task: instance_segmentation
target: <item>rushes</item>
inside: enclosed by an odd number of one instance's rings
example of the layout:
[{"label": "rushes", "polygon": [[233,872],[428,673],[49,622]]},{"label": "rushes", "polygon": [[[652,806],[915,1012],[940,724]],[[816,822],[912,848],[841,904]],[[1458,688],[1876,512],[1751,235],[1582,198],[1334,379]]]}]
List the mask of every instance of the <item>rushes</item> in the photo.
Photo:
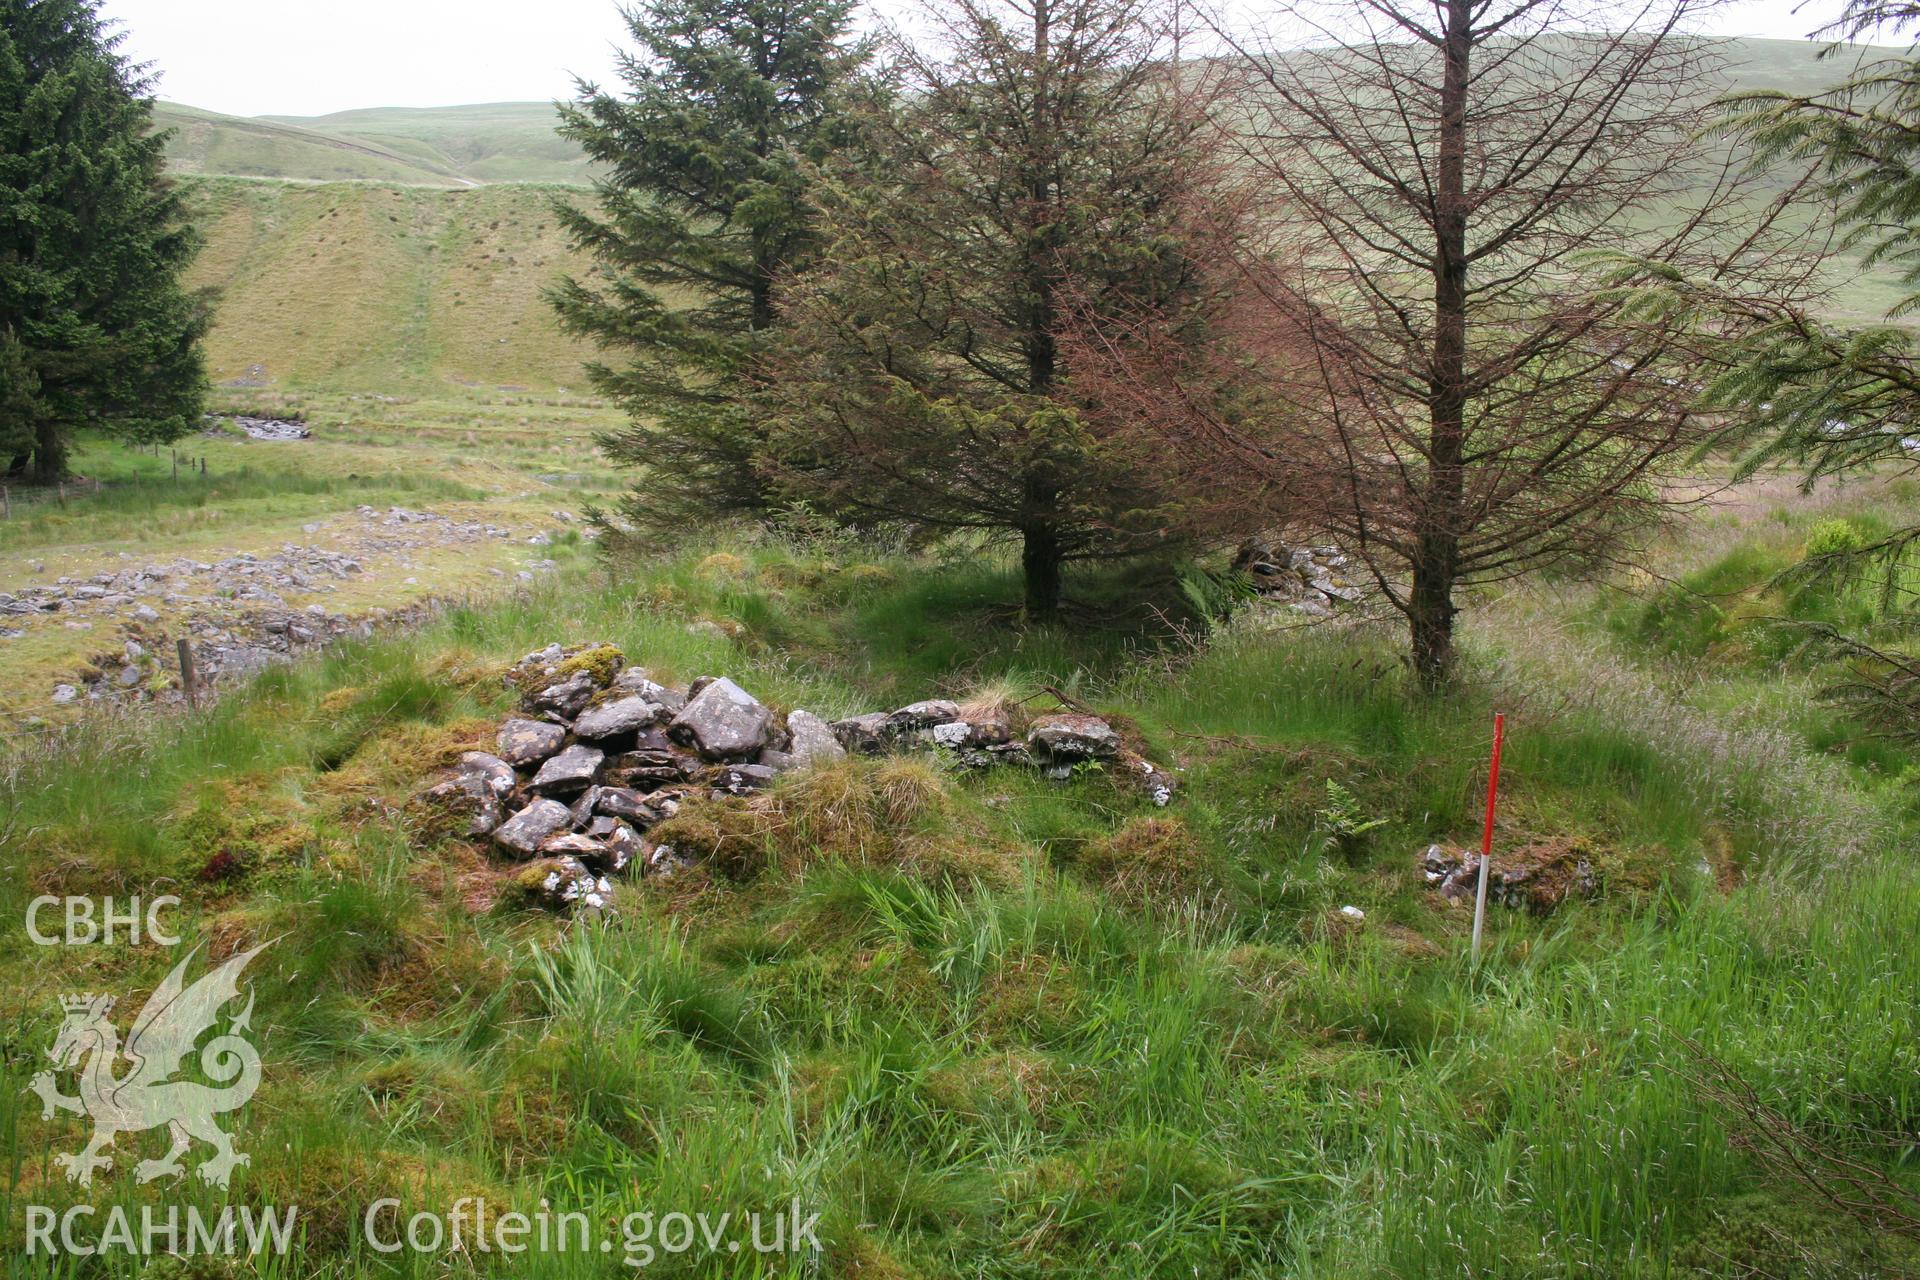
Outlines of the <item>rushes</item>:
[{"label": "rushes", "polygon": [[1533,718],[1578,716],[1646,744],[1702,816],[1744,833],[1754,868],[1805,881],[1863,858],[1892,834],[1883,814],[1855,785],[1842,764],[1817,756],[1762,698],[1708,712],[1665,680],[1622,659],[1565,624],[1556,624],[1548,610],[1536,602],[1516,603],[1487,629],[1503,646],[1489,661],[1492,681],[1534,704]]}]

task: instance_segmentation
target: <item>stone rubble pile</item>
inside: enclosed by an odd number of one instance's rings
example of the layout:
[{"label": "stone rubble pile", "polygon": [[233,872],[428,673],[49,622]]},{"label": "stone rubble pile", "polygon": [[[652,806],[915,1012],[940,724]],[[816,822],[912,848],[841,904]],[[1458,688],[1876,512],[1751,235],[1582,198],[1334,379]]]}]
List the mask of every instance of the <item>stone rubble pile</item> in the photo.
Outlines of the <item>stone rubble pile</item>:
[{"label": "stone rubble pile", "polygon": [[1337,546],[1292,547],[1264,536],[1253,536],[1241,545],[1231,565],[1234,572],[1248,576],[1256,592],[1263,598],[1309,616],[1329,617],[1341,606],[1362,602],[1368,593],[1349,575],[1351,561]]},{"label": "stone rubble pile", "polygon": [[[1524,844],[1510,851],[1496,850],[1488,879],[1488,902],[1545,914],[1571,895],[1591,896],[1598,892],[1599,882],[1588,847],[1581,841],[1553,840]],[[1437,844],[1427,846],[1418,859],[1426,885],[1449,901],[1471,904],[1477,893],[1481,854],[1454,846]]]},{"label": "stone rubble pile", "polygon": [[[90,631],[99,623],[117,628],[125,648],[92,653],[85,668],[51,690],[54,705],[156,694],[180,697],[174,642],[181,634],[194,643],[198,675],[206,682],[249,676],[276,662],[345,637],[365,637],[377,626],[414,620],[431,611],[429,606],[370,610],[355,616],[317,604],[290,606],[287,596],[332,594],[364,577],[369,556],[392,555],[411,568],[414,553],[517,537],[513,530],[490,523],[403,508],[362,506],[342,521],[351,551],[288,543],[269,554],[238,552],[212,561],[179,558],[0,591],[0,639],[19,638],[29,625],[58,623],[75,631]],[[524,582],[555,566],[552,559],[541,559],[518,572]],[[20,618],[21,626],[6,626],[7,618]],[[309,534],[322,530],[318,523],[305,526]],[[172,616],[170,631],[161,610]]]},{"label": "stone rubble pile", "polygon": [[683,688],[661,685],[608,644],[569,649],[553,644],[520,660],[507,678],[521,693],[519,710],[500,724],[493,752],[465,752],[450,775],[414,799],[462,838],[487,839],[498,853],[522,865],[514,881],[532,902],[558,910],[604,908],[611,877],[624,872],[665,876],[688,863],[668,845],[651,842],[646,834],[694,794],[720,799],[749,795],[783,773],[858,755],[937,749],[960,768],[1025,765],[1062,779],[1090,763],[1119,770],[1159,806],[1169,803],[1176,784],[1165,771],[1129,749],[1113,726],[1091,714],[1066,712],[1038,715],[1018,734],[1007,710],[965,708],[945,699],[831,721],[800,708],[780,716],[728,677],[704,677]]},{"label": "stone rubble pile", "polygon": [[302,421],[267,417],[245,416],[236,416],[218,420],[221,424],[236,428],[252,439],[267,441],[282,441],[305,440],[311,437],[311,429]]},{"label": "stone rubble pile", "polygon": [[23,587],[11,592],[0,592],[0,612],[19,616],[71,614],[80,615],[103,610],[152,607],[143,600],[155,600],[174,607],[220,600],[283,603],[278,591],[287,590],[327,593],[336,589],[335,582],[362,574],[364,568],[356,557],[317,548],[283,545],[280,554],[262,557],[243,552],[212,563],[183,559],[79,579],[63,576],[49,584]]}]

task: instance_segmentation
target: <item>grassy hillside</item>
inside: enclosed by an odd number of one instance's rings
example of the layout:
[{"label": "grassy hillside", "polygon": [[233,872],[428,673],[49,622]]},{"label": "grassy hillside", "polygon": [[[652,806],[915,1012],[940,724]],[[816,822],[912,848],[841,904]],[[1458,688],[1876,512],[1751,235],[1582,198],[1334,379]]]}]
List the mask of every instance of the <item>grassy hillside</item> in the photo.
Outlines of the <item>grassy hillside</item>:
[{"label": "grassy hillside", "polygon": [[163,101],[156,106],[156,125],[176,131],[167,148],[170,168],[180,174],[266,177],[323,182],[352,180],[457,187],[499,182],[586,183],[587,163],[575,146],[556,136],[554,107],[549,103],[503,103],[423,109],[380,109],[345,112],[322,117],[235,117]]},{"label": "grassy hillside", "polygon": [[[265,1084],[227,1123],[251,1158],[226,1198],[187,1179],[136,1187],[131,1169],[162,1142],[126,1136],[105,1188],[76,1190],[51,1160],[85,1140],[77,1117],[43,1120],[27,1086],[60,1020],[59,991],[148,992],[177,957],[161,947],[0,948],[0,1008],[18,1051],[0,1063],[0,1211],[17,1241],[26,1204],[298,1204],[298,1256],[259,1264],[273,1276],[619,1276],[640,1214],[765,1212],[796,1200],[819,1219],[820,1257],[655,1252],[659,1272],[701,1276],[949,1277],[1890,1277],[1915,1274],[1914,1244],[1867,1228],[1756,1159],[1756,1142],[1789,1140],[1913,1188],[1920,888],[1901,850],[1912,797],[1878,770],[1812,751],[1790,724],[1703,665],[1677,669],[1547,597],[1476,612],[1469,687],[1446,701],[1413,697],[1395,663],[1397,637],[1341,626],[1309,633],[1236,622],[1195,643],[1145,621],[1178,599],[1151,578],[1079,578],[1074,593],[1109,619],[1102,629],[1022,631],[1007,624],[1018,580],[989,557],[946,566],[843,544],[726,543],[715,533],[694,553],[570,575],[528,595],[275,673],[201,717],[93,726],[0,772],[0,916],[20,922],[32,894],[180,894],[179,931],[221,956],[275,938],[251,972]],[[1059,690],[1097,706],[1181,775],[1166,810],[1098,768],[1055,782],[1022,770],[954,770],[934,754],[791,775],[755,802],[691,802],[658,834],[697,859],[684,873],[619,881],[610,919],[563,921],[490,892],[510,870],[405,805],[514,704],[500,676],[518,655],[552,641],[611,640],[665,681],[725,671],[774,704],[844,714],[941,694],[1044,709]],[[1469,914],[1426,889],[1417,857],[1428,842],[1473,840],[1492,708],[1511,715],[1500,848],[1556,840],[1592,859],[1602,892],[1542,914],[1496,907],[1485,963],[1468,964]],[[488,1256],[445,1239],[420,1253],[376,1254],[360,1232],[367,1206],[386,1196],[445,1217],[463,1196],[506,1210],[583,1213],[612,1252]],[[1814,516],[1787,492],[1707,526],[1710,544],[1804,540]],[[1317,815],[1332,779],[1384,826],[1341,850]],[[134,1276],[124,1257],[16,1260],[11,1276]],[[1729,1081],[1753,1088],[1763,1113],[1725,1105]]]},{"label": "grassy hillside", "polygon": [[[223,299],[209,347],[214,379],[288,388],[430,392],[449,383],[492,387],[577,388],[586,347],[560,336],[539,293],[565,268],[569,252],[547,208],[561,189],[523,184],[584,181],[584,161],[553,133],[551,104],[507,103],[432,109],[376,109],[311,118],[238,119],[162,104],[161,123],[179,129],[170,153],[176,172],[193,176],[189,196],[209,242],[192,279],[221,289]],[[1732,87],[1814,88],[1839,74],[1840,63],[1815,61],[1816,48],[1802,41],[1731,41]],[[1848,276],[1834,305],[1849,318],[1875,318],[1897,295],[1881,274]],[[246,182],[206,177],[214,174],[255,175],[308,182]]]},{"label": "grassy hillside", "polygon": [[[190,198],[208,241],[192,280],[219,288],[223,299],[208,347],[215,381],[303,389],[431,392],[449,385],[542,389],[579,388],[587,348],[560,335],[539,293],[567,266],[569,252],[547,207],[565,189],[526,184],[583,181],[586,171],[576,151],[553,134],[551,104],[506,103],[434,109],[376,109],[312,118],[279,117],[243,120],[162,104],[161,123],[179,129],[170,153],[176,171],[190,176]],[[1839,63],[1815,61],[1815,47],[1800,41],[1732,41],[1733,86],[1809,90],[1839,74]],[[1897,295],[1881,274],[1847,276],[1834,306],[1849,318],[1875,318]],[[205,175],[253,175],[306,181],[246,182]]]},{"label": "grassy hillside", "polygon": [[1727,62],[1728,90],[1734,92],[1773,89],[1793,94],[1813,94],[1845,77],[1860,60],[1896,54],[1897,49],[1868,45],[1843,46],[1825,57],[1826,45],[1803,40],[1743,38],[1717,42],[1723,49]]},{"label": "grassy hillside", "polygon": [[273,121],[232,117],[179,104],[157,103],[154,117],[158,127],[173,130],[167,152],[169,169],[179,175],[237,175],[319,182],[369,181],[447,186],[464,185],[450,167],[427,167],[417,159],[366,143],[356,142]]},{"label": "grassy hillside", "polygon": [[385,108],[347,111],[319,117],[263,117],[270,120],[413,157],[426,168],[446,168],[471,182],[553,182],[585,184],[589,165],[576,146],[555,133],[556,116],[553,104],[542,102],[510,102],[435,108]]},{"label": "grassy hillside", "polygon": [[186,195],[207,242],[191,271],[191,282],[220,290],[216,324],[206,346],[215,383],[400,392],[430,390],[448,385],[548,389],[581,386],[586,348],[561,334],[541,293],[567,266],[569,249],[550,209],[555,197],[579,197],[578,190],[527,185],[502,185],[460,190],[362,184],[305,184],[227,179],[189,179]]},{"label": "grassy hillside", "polygon": [[[505,182],[586,183],[589,166],[576,147],[556,135],[553,103],[509,102],[430,108],[369,108],[313,117],[275,115],[250,118],[228,116],[180,104],[159,103],[156,123],[177,131],[168,151],[173,171],[184,174],[267,177],[326,182],[352,180],[458,186]],[[1744,39],[1727,42],[1729,90],[1767,88],[1809,93],[1841,76],[1857,51],[1820,61],[1818,46],[1802,41]]]}]

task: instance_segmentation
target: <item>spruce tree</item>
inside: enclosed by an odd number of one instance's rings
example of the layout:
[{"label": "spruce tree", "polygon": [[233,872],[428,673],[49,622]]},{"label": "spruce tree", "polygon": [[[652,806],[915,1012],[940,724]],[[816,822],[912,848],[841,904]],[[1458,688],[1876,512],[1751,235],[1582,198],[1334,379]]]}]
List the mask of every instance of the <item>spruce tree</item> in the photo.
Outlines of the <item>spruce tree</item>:
[{"label": "spruce tree", "polygon": [[564,326],[625,361],[590,364],[589,378],[630,412],[632,426],[600,440],[611,458],[647,469],[641,484],[621,505],[627,520],[659,530],[709,516],[763,510],[768,496],[755,467],[759,440],[750,406],[756,360],[779,320],[778,289],[783,272],[807,263],[815,247],[804,173],[843,140],[839,98],[865,56],[849,32],[851,0],[650,0],[627,14],[636,49],[621,57],[622,95],[583,81],[577,102],[562,108],[562,134],[578,143],[606,175],[596,183],[598,210],[561,206],[560,217],[575,243],[598,263],[590,278],[566,280],[552,295]]},{"label": "spruce tree", "polygon": [[102,21],[97,0],[0,0],[0,459],[43,484],[64,476],[73,432],[85,426],[143,443],[175,439],[201,416],[205,381],[198,343],[208,321],[205,300],[183,288],[179,277],[197,246],[177,196],[162,175],[164,135],[152,132],[149,81],[118,52],[122,37]]},{"label": "spruce tree", "polygon": [[922,15],[933,38],[923,47],[891,35],[888,94],[867,104],[856,143],[837,158],[819,192],[828,250],[793,288],[774,390],[781,411],[768,467],[789,494],[853,521],[932,532],[959,531],[1018,544],[1028,618],[1047,621],[1060,611],[1065,565],[1164,547],[1180,520],[1154,461],[1099,431],[1060,339],[1069,325],[1092,323],[1119,300],[1177,294],[1191,276],[1180,231],[1181,210],[1206,147],[1207,123],[1170,74],[1148,0],[954,0]]},{"label": "spruce tree", "polygon": [[[1860,268],[1895,268],[1903,293],[1880,324],[1846,325],[1798,298],[1754,299],[1728,293],[1715,281],[1688,280],[1685,285],[1732,336],[1720,374],[1709,387],[1708,404],[1724,411],[1724,442],[1749,447],[1735,474],[1742,479],[1783,460],[1804,467],[1809,485],[1822,478],[1869,472],[1884,475],[1920,472],[1920,346],[1910,319],[1920,308],[1920,53],[1911,44],[1897,56],[1861,57],[1854,46],[1836,45],[1826,52],[1860,58],[1849,75],[1811,96],[1761,91],[1736,98],[1727,125],[1755,145],[1760,165],[1801,165],[1835,212],[1842,249],[1860,253]],[[1819,581],[1875,586],[1882,617],[1863,634],[1846,634],[1820,623],[1808,626],[1812,649],[1845,662],[1846,674],[1827,692],[1879,734],[1920,744],[1920,656],[1910,641],[1920,604],[1910,576],[1920,556],[1920,518],[1869,538],[1817,548],[1786,577],[1797,585]],[[1887,42],[1920,29],[1920,10],[1906,0],[1851,0],[1838,21],[1815,35]]]}]

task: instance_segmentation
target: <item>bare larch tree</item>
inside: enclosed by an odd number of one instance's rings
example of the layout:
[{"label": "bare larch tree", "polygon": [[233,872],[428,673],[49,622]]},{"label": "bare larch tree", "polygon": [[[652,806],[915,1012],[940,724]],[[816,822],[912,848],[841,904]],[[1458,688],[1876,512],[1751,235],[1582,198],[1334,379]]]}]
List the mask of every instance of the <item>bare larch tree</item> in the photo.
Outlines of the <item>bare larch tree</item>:
[{"label": "bare larch tree", "polygon": [[1168,361],[1114,348],[1112,370],[1192,381],[1150,396],[1157,421],[1218,473],[1227,456],[1260,493],[1285,496],[1274,518],[1309,521],[1361,559],[1410,628],[1412,664],[1426,687],[1445,685],[1455,668],[1455,619],[1463,586],[1606,561],[1676,498],[1662,475],[1706,436],[1693,414],[1695,322],[1646,304],[1638,282],[1672,272],[1712,275],[1730,287],[1784,289],[1798,269],[1776,253],[1777,211],[1706,129],[1724,83],[1717,44],[1687,32],[1704,0],[1656,0],[1626,8],[1569,0],[1366,0],[1357,6],[1287,9],[1286,40],[1219,27],[1248,84],[1226,129],[1243,153],[1239,179],[1253,188],[1227,196],[1219,260],[1232,275],[1230,316],[1213,316],[1204,358]]}]

